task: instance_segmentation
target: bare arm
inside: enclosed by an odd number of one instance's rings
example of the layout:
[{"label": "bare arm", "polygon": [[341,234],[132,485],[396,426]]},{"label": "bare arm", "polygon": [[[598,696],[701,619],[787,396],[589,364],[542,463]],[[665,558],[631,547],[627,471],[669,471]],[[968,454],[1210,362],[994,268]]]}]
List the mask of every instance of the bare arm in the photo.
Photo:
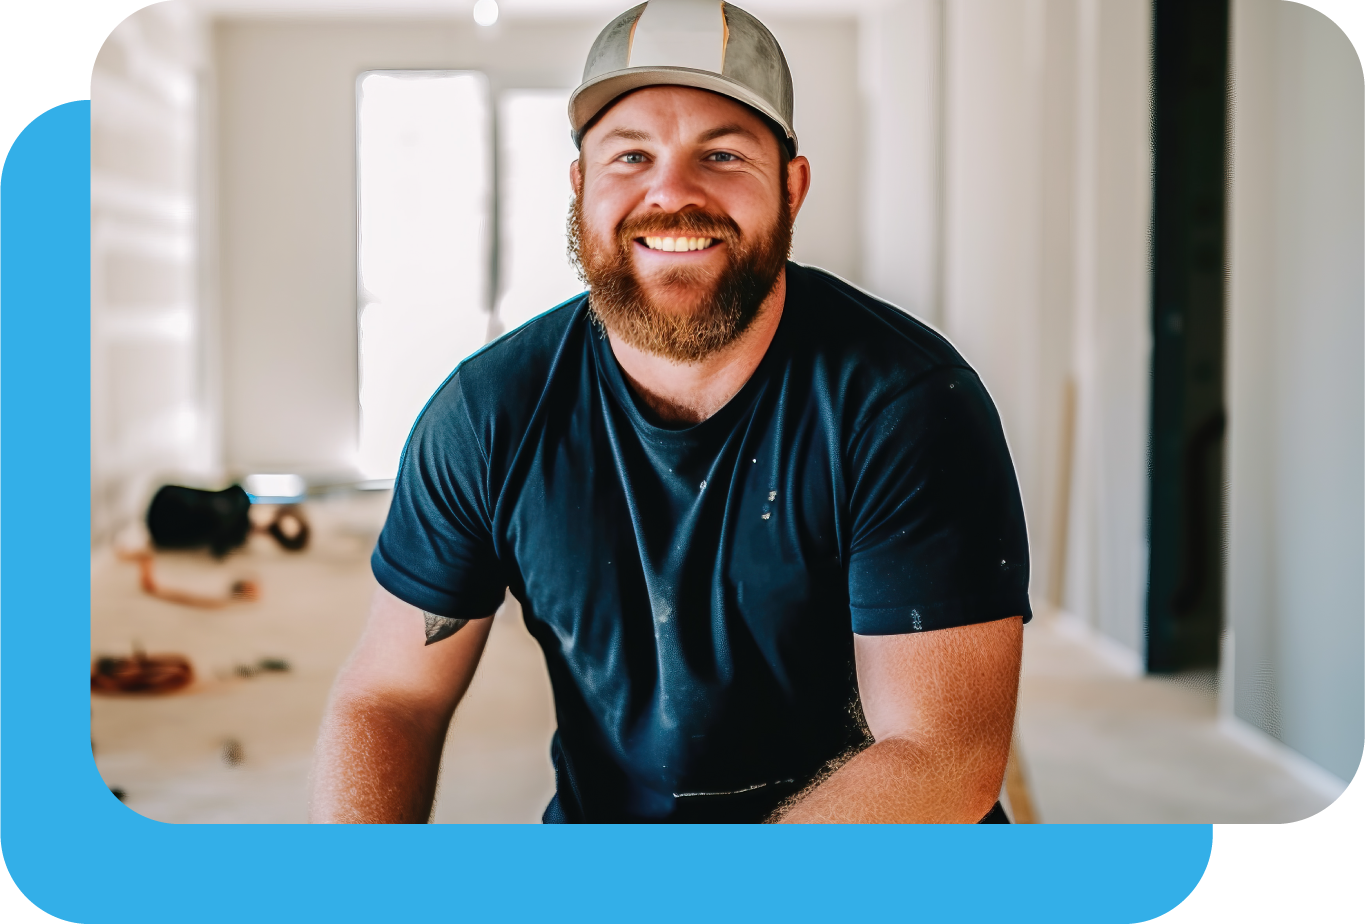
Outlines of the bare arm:
[{"label": "bare arm", "polygon": [[1022,651],[1022,618],[1013,617],[988,623],[895,636],[854,636],[861,699],[874,742],[783,814],[782,823],[976,823],[988,813],[999,794],[1009,752]]},{"label": "bare arm", "polygon": [[[315,823],[426,823],[431,815],[442,748],[452,713],[471,681],[493,620],[474,619],[449,635],[454,620],[433,628],[424,613],[381,589],[376,591],[364,635],[334,684],[315,752],[309,820]],[[429,631],[441,640],[428,646]]]}]

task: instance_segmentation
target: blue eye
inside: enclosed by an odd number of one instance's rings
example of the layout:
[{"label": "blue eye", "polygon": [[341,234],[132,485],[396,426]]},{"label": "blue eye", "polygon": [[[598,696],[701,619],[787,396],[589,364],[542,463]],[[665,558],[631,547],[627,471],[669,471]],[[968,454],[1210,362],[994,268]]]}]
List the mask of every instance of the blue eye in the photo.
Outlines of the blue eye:
[{"label": "blue eye", "polygon": [[633,152],[621,156],[620,160],[626,163],[636,164],[644,162],[644,154],[637,152]]},{"label": "blue eye", "polygon": [[707,156],[710,158],[718,162],[725,162],[736,161],[740,159],[738,156],[730,152],[715,152]]}]

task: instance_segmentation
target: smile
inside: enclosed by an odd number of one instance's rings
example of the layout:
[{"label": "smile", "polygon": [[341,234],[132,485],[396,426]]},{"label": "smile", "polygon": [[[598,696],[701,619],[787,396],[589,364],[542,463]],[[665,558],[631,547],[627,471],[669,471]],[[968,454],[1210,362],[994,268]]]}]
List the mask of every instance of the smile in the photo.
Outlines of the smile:
[{"label": "smile", "polygon": [[663,237],[651,236],[636,239],[652,250],[668,252],[681,252],[701,250],[707,249],[716,243],[716,239],[708,237]]}]

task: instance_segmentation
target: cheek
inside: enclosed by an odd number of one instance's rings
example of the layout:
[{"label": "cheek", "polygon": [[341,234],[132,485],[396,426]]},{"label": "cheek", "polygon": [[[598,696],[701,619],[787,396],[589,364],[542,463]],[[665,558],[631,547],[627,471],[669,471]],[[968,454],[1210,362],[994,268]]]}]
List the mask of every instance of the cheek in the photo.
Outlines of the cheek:
[{"label": "cheek", "polygon": [[716,206],[737,223],[743,236],[749,240],[769,233],[777,220],[780,210],[780,201],[775,194],[753,190],[734,190],[728,196],[715,196]]},{"label": "cheek", "polygon": [[582,211],[585,224],[595,232],[609,234],[628,216],[639,196],[632,196],[630,190],[621,188],[613,183],[600,181],[586,185],[582,201]]}]

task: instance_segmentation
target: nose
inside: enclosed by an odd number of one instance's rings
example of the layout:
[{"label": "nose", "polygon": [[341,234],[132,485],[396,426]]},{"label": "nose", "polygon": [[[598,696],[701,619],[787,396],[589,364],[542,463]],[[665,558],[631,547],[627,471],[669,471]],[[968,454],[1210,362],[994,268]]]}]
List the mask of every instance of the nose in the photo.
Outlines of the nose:
[{"label": "nose", "polygon": [[688,207],[703,208],[708,200],[694,165],[685,157],[665,154],[656,160],[655,167],[651,172],[649,189],[643,204],[647,209],[655,209],[668,213],[677,213]]}]

